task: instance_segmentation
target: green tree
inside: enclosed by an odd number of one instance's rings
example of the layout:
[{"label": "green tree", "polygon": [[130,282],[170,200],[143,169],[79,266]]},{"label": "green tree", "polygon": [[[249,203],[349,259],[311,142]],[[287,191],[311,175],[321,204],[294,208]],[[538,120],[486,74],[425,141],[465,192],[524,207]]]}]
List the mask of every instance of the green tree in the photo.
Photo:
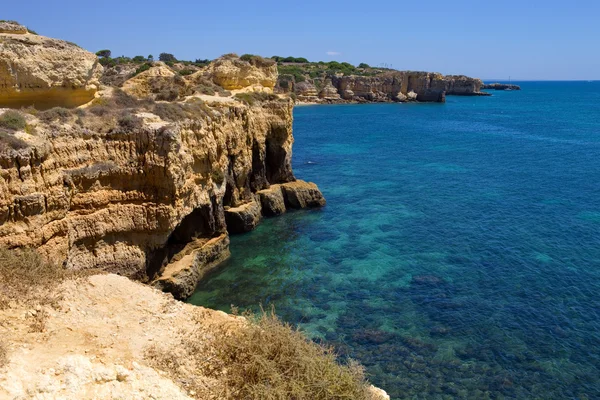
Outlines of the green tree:
[{"label": "green tree", "polygon": [[371,68],[370,65],[369,65],[365,63],[360,63],[358,66],[358,68]]},{"label": "green tree", "polygon": [[101,50],[96,53],[97,56],[99,57],[106,58],[110,58],[112,53],[111,52],[110,50],[106,49],[105,50]]},{"label": "green tree", "polygon": [[176,57],[172,54],[168,53],[161,53],[159,56],[159,60],[165,62],[175,62],[177,61]]},{"label": "green tree", "polygon": [[152,62],[154,59],[153,54],[152,56],[151,54],[147,57],[148,61]]}]

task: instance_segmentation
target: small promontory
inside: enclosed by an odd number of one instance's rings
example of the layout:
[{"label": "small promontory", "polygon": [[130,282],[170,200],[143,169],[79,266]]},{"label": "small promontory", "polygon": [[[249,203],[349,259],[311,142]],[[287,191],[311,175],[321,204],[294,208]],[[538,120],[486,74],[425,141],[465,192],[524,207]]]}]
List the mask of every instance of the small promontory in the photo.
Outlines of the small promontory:
[{"label": "small promontory", "polygon": [[494,83],[490,84],[484,84],[481,89],[496,90],[521,90],[521,88],[519,85],[502,83]]}]

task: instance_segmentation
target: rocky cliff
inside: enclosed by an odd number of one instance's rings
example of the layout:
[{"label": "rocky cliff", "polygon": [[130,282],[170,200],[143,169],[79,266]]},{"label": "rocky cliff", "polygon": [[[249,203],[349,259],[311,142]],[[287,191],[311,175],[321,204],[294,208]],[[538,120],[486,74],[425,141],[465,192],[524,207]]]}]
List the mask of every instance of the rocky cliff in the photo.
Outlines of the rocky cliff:
[{"label": "rocky cliff", "polygon": [[99,64],[96,56],[80,48],[75,44],[30,33],[26,28],[12,22],[2,22],[0,26],[0,107],[18,107],[34,105],[39,109],[45,109],[57,106],[72,107],[86,103],[93,99],[98,87],[103,68]]},{"label": "rocky cliff", "polygon": [[[77,110],[54,109],[20,115],[26,120],[22,127],[0,129],[0,245],[10,247],[33,246],[50,259],[62,262],[70,269],[100,269],[149,281],[181,298],[188,296],[204,273],[228,256],[228,231],[240,232],[252,229],[263,215],[276,215],[288,209],[321,206],[325,201],[316,186],[296,180],[292,172],[292,100],[273,97],[250,104],[232,97],[202,96],[194,91],[195,84],[209,78],[222,83],[222,66],[227,65],[227,77],[238,86],[275,82],[269,69],[228,60],[184,79],[160,64],[124,82],[123,90],[105,87],[93,102]],[[153,98],[174,89],[175,101],[155,102]],[[79,61],[86,65],[94,56],[88,54]],[[0,96],[8,105],[11,94]],[[233,79],[237,67],[241,78]],[[7,111],[0,110],[1,119]]]},{"label": "rocky cliff", "polygon": [[445,95],[464,95],[481,96],[490,95],[481,91],[483,83],[480,79],[451,75],[445,76],[437,73],[404,71],[388,71],[368,76],[338,74],[316,78],[300,77],[289,75],[280,75],[275,89],[276,93],[294,93],[299,101],[324,103],[339,102],[400,102],[411,101],[434,102],[445,102]]}]

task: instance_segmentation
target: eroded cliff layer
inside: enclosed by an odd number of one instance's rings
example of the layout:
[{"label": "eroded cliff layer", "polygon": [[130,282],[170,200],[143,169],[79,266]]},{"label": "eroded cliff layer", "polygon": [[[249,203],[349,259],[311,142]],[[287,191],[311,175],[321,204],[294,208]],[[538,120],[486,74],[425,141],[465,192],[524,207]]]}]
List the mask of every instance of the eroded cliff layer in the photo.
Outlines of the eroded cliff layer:
[{"label": "eroded cliff layer", "polygon": [[[294,181],[291,167],[292,131],[292,103],[288,99],[261,103],[252,107],[238,103],[206,108],[203,114],[175,123],[167,123],[155,114],[140,112],[132,117],[142,121],[138,127],[130,130],[126,120],[119,120],[114,128],[101,132],[90,130],[91,121],[77,122],[76,118],[46,124],[28,115],[28,125],[33,133],[17,132],[13,138],[20,141],[20,148],[5,148],[0,157],[0,244],[10,247],[33,246],[53,260],[62,260],[71,269],[98,268],[131,276],[155,277],[191,243],[195,242],[194,254],[213,238],[227,239],[226,209],[261,200],[254,194],[275,184]],[[208,263],[219,261],[223,252],[219,252]],[[290,208],[299,208],[297,204],[287,201]]]}]

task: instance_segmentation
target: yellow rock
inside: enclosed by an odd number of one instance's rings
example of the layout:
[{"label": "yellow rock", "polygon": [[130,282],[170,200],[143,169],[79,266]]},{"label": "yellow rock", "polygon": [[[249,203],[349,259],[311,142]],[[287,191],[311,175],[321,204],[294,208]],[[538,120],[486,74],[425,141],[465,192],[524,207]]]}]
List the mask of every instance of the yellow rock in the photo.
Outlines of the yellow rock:
[{"label": "yellow rock", "polygon": [[252,65],[248,62],[234,58],[221,58],[211,63],[209,67],[210,74],[212,75],[213,82],[227,90],[238,90],[253,86],[261,86],[267,90],[272,91],[276,83],[278,74],[276,64],[268,66],[259,67]]},{"label": "yellow rock", "polygon": [[0,107],[18,108],[32,105],[39,109],[45,109],[57,106],[68,107],[74,107],[88,102],[93,99],[98,87],[103,68],[95,55],[73,44],[64,41],[31,34],[17,30],[10,33],[0,25]]}]

